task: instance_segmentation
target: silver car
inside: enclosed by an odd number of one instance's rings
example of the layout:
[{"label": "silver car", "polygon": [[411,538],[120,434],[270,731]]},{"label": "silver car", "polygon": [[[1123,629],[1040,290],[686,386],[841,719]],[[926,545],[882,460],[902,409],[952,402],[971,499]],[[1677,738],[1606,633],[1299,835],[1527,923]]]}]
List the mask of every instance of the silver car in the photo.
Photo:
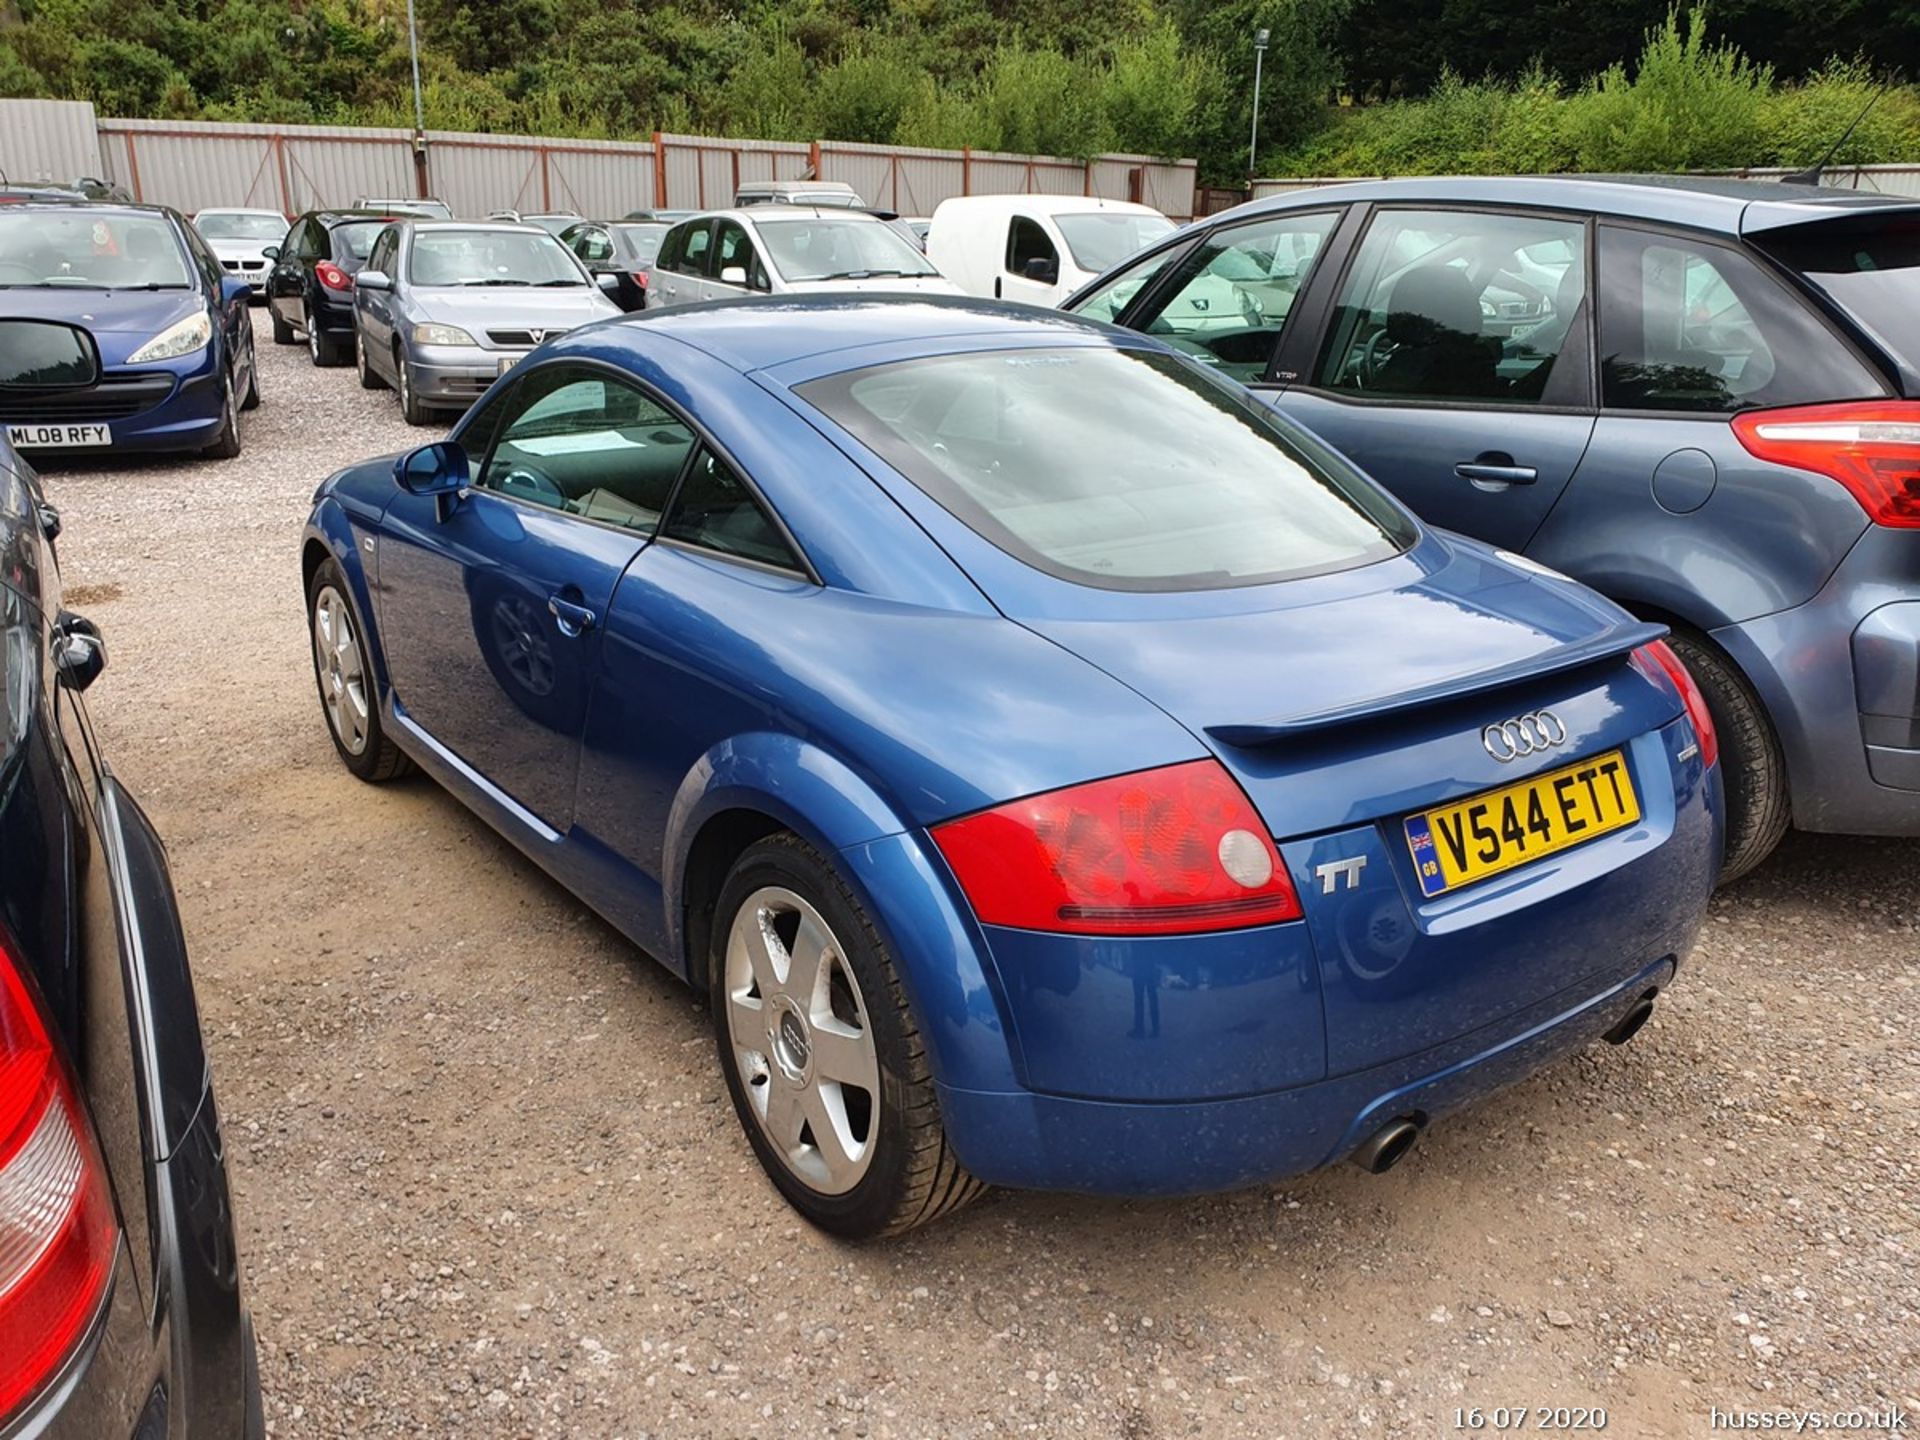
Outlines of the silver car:
[{"label": "silver car", "polygon": [[203,209],[193,216],[194,227],[212,250],[225,270],[245,280],[251,287],[255,298],[263,297],[266,276],[288,232],[288,218],[278,210],[255,208],[222,208]]},{"label": "silver car", "polygon": [[676,225],[663,240],[649,276],[648,307],[768,294],[881,292],[957,295],[962,292],[892,225],[866,213],[839,208],[770,204],[695,216]]},{"label": "silver car", "polygon": [[394,387],[409,424],[427,424],[434,409],[466,409],[493,381],[544,339],[623,311],[604,293],[615,277],[596,281],[565,246],[543,229],[525,225],[402,220],[383,229],[355,283],[354,308],[360,378],[366,388]]}]

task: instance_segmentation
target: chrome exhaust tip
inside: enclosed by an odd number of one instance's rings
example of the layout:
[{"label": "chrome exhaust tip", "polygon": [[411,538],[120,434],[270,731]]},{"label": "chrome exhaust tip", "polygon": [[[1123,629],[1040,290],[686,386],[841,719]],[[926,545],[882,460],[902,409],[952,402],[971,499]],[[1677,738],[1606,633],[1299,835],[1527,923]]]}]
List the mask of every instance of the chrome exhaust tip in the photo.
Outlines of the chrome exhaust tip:
[{"label": "chrome exhaust tip", "polygon": [[1607,1043],[1617,1046],[1627,1043],[1643,1028],[1653,1013],[1657,991],[1649,991],[1638,1000],[1625,1016],[1603,1035]]},{"label": "chrome exhaust tip", "polygon": [[1382,1174],[1391,1169],[1410,1152],[1419,1138],[1420,1128],[1415,1121],[1403,1117],[1390,1122],[1361,1144],[1349,1157],[1352,1162],[1372,1174]]}]

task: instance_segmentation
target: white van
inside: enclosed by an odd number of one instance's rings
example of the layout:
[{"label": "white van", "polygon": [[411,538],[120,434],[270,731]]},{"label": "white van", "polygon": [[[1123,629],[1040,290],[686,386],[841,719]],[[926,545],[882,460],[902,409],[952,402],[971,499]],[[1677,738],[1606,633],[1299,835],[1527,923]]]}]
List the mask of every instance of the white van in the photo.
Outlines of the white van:
[{"label": "white van", "polygon": [[927,239],[927,255],[941,271],[969,294],[1052,307],[1083,284],[1134,253],[1166,236],[1176,228],[1162,213],[1142,204],[1078,196],[1006,194],[958,197],[944,201],[935,209]]}]

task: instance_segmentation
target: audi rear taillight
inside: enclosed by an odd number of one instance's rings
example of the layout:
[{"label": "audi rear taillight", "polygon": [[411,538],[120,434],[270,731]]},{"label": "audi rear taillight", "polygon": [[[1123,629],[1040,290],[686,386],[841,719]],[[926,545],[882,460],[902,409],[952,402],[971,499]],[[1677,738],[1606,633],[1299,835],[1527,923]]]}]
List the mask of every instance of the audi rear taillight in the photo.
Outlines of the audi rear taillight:
[{"label": "audi rear taillight", "polygon": [[1732,417],[1732,429],[1744,447],[1757,458],[1825,475],[1845,486],[1874,523],[1887,527],[1920,528],[1920,402],[1877,401],[1828,404],[1746,412]]},{"label": "audi rear taillight", "polygon": [[1703,694],[1682,660],[1665,641],[1654,641],[1633,651],[1634,664],[1651,679],[1663,674],[1676,688],[1699,745],[1703,764],[1710,766],[1718,761],[1717,735]]},{"label": "audi rear taillight", "polygon": [[17,957],[4,934],[0,932],[0,1430],[57,1374],[86,1336],[107,1294],[118,1238],[107,1178],[89,1119]]},{"label": "audi rear taillight", "polygon": [[937,826],[931,833],[982,923],[1089,935],[1160,935],[1226,930],[1299,919],[1302,911],[1287,872],[1254,807],[1224,768],[1215,760],[1202,760],[1104,779],[1022,799]]},{"label": "audi rear taillight", "polygon": [[344,292],[353,289],[353,278],[331,261],[321,261],[316,264],[315,269],[316,277],[322,285],[331,290]]},{"label": "audi rear taillight", "polygon": [[639,289],[644,290],[649,289],[650,279],[650,272],[644,269],[630,272],[630,277]]}]

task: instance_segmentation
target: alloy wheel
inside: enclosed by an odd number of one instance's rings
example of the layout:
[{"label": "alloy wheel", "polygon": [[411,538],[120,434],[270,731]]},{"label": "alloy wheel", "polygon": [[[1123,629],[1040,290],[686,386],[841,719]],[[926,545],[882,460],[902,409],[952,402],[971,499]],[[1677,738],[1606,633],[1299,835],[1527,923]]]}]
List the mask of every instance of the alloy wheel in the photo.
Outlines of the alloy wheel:
[{"label": "alloy wheel", "polygon": [[315,365],[319,365],[321,361],[321,339],[316,315],[310,308],[306,315],[307,340],[310,357]]},{"label": "alloy wheel", "polygon": [[344,596],[330,585],[323,587],[315,599],[313,615],[313,644],[323,706],[338,742],[350,755],[360,755],[366,748],[369,735],[369,713],[365,666],[350,610]]},{"label": "alloy wheel", "polygon": [[753,892],[734,914],[728,938],[724,976],[726,1021],[735,1064],[755,1120],[784,1166],[808,1188],[824,1194],[842,1194],[854,1188],[870,1168],[878,1142],[880,1115],[879,1066],[864,996],[839,942],[816,908],[785,887],[769,886]]}]

